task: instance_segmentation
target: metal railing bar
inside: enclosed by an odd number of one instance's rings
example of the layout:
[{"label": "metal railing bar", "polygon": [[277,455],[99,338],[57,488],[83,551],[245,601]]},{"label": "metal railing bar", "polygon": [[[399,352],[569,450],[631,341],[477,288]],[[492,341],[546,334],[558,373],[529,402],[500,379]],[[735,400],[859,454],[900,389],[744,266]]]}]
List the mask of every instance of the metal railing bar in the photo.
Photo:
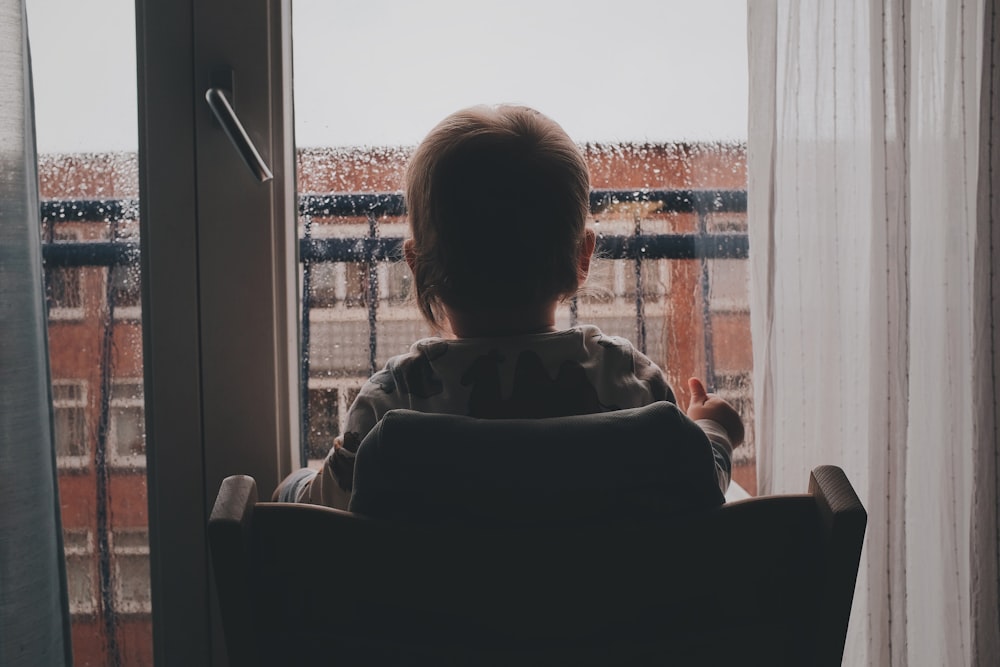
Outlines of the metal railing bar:
[{"label": "metal railing bar", "polygon": [[396,217],[405,215],[405,207],[402,193],[390,192],[386,193],[342,193],[320,194],[300,194],[298,200],[298,211],[300,216],[310,216],[318,218],[331,217],[349,217],[354,216],[366,218],[370,215],[377,217],[389,216]]},{"label": "metal railing bar", "polygon": [[[377,316],[379,296],[378,268],[376,258],[368,258],[366,263],[367,275],[367,304],[369,331],[369,376],[374,375],[377,370],[376,362],[377,354]],[[377,244],[379,240],[379,226],[377,217],[373,214],[369,214],[368,218],[369,230],[369,236],[366,240],[373,244]]]},{"label": "metal railing bar", "polygon": [[[308,258],[301,260],[302,270],[300,332],[300,371],[299,376],[300,424],[299,465],[305,465],[308,459],[309,445],[311,433],[310,404],[310,398],[308,388],[308,380],[311,373],[310,349],[311,331],[311,273],[312,261]],[[311,239],[312,223],[312,218],[306,217],[303,234],[303,241],[307,242]]]},{"label": "metal railing bar", "polygon": [[[688,213],[701,211],[712,212],[746,212],[746,190],[650,189],[593,189],[590,194],[590,206],[592,212],[598,213],[615,204],[641,202],[661,202],[660,212]],[[395,192],[377,193],[352,193],[306,194],[299,195],[298,208],[300,216],[329,217],[404,216],[406,210],[402,193]]]},{"label": "metal railing bar", "polygon": [[748,235],[744,233],[721,233],[707,234],[683,233],[674,234],[599,235],[597,241],[596,256],[605,259],[670,259],[676,260],[705,258],[747,259],[749,247]]},{"label": "metal railing bar", "polygon": [[[685,233],[675,234],[598,235],[595,256],[604,259],[666,259],[728,258],[733,259],[745,259],[748,255],[748,236],[744,233],[720,233],[706,234]],[[384,237],[375,239],[368,237],[352,237],[348,238],[319,238],[303,239],[300,244],[300,260],[321,261],[356,262],[389,260],[394,261],[401,260],[403,239],[399,237]]]},{"label": "metal railing bar", "polygon": [[140,260],[140,251],[138,243],[129,241],[111,242],[72,242],[59,241],[44,243],[42,247],[43,259],[46,267],[101,267],[138,265]]},{"label": "metal railing bar", "polygon": [[[636,345],[641,353],[647,354],[646,328],[644,313],[644,302],[643,293],[644,289],[642,267],[644,252],[635,253],[634,262],[635,294],[636,326]],[[635,217],[633,238],[642,237],[642,219],[639,215]],[[642,246],[638,247],[642,250]]]},{"label": "metal railing bar", "polygon": [[139,219],[139,199],[122,198],[119,199],[42,200],[41,205],[41,219],[42,223],[77,222],[119,222]]},{"label": "metal railing bar", "polygon": [[593,189],[590,194],[591,211],[595,213],[601,212],[611,205],[621,203],[646,202],[658,202],[663,205],[657,211],[663,213],[688,213],[701,211],[710,212],[745,212],[747,204],[746,190],[699,190],[695,189],[671,190],[640,189],[626,190]]},{"label": "metal railing bar", "polygon": [[[590,194],[590,204],[592,212],[600,212],[615,204],[638,202],[661,202],[660,212],[726,212],[741,213],[746,211],[747,194],[745,190],[651,189],[593,189]],[[405,206],[402,193],[396,192],[379,193],[353,193],[301,194],[298,198],[299,215],[319,217],[359,216],[405,216]],[[102,199],[45,200],[41,202],[41,218],[43,222],[104,221],[118,221],[137,220],[139,215],[139,200],[134,198]]]},{"label": "metal railing bar", "polygon": [[[598,235],[596,251],[597,257],[604,259],[676,259],[745,259],[748,255],[748,236],[744,233],[717,233],[705,234],[686,233],[678,234]],[[344,238],[304,238],[300,240],[300,261],[321,262],[344,262],[397,261],[402,259],[402,237],[386,237],[374,238],[369,236]],[[48,267],[64,267],[109,266],[137,264],[139,260],[139,245],[133,241],[111,242],[59,242],[43,243],[43,257]]]},{"label": "metal railing bar", "polygon": [[[710,274],[708,258],[703,255],[699,257],[699,280],[701,289],[702,305],[703,341],[705,357],[705,376],[704,380],[709,391],[714,392],[716,388],[713,332],[711,308],[711,293]],[[699,211],[698,218],[698,230],[703,239],[707,229],[707,221],[705,213]]]},{"label": "metal railing bar", "polygon": [[[121,664],[122,660],[117,633],[119,622],[113,582],[110,536],[111,516],[111,482],[109,466],[109,437],[111,429],[110,413],[114,347],[116,294],[115,285],[115,266],[111,266],[105,276],[105,304],[99,363],[100,368],[99,409],[95,454],[96,482],[96,534],[101,605],[100,616],[103,622],[108,654],[108,664],[117,667]],[[115,232],[117,221],[113,221],[111,232]]]}]

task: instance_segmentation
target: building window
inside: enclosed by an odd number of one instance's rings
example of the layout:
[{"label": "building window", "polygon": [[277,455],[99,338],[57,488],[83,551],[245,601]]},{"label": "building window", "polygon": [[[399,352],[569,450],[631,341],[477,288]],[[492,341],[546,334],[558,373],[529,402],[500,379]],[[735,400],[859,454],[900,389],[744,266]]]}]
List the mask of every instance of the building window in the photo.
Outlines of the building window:
[{"label": "building window", "polygon": [[346,295],[346,274],[345,265],[341,263],[325,262],[316,262],[310,266],[310,291],[311,307],[319,309],[327,309],[335,307],[338,303],[343,302]]},{"label": "building window", "polygon": [[108,449],[112,463],[117,466],[141,468],[145,466],[145,439],[143,385],[141,379],[123,379],[113,381],[111,389],[109,416]]},{"label": "building window", "polygon": [[[83,285],[81,269],[77,267],[46,267],[45,271],[46,291],[46,298],[48,310],[49,320],[83,319]],[[52,241],[56,243],[75,243],[80,241],[78,232],[67,230],[57,230],[52,233]]]},{"label": "building window", "polygon": [[150,613],[151,607],[148,531],[144,528],[118,529],[111,534],[112,549],[114,560],[114,581],[116,608],[124,613]]},{"label": "building window", "polygon": [[93,614],[96,610],[96,575],[94,557],[93,538],[91,532],[85,529],[65,529],[63,537],[66,565],[69,605],[70,613],[76,615]]},{"label": "building window", "polygon": [[79,380],[54,380],[52,386],[53,416],[55,449],[58,466],[62,468],[81,468],[89,464],[89,449],[87,445],[86,422],[87,393],[86,382]]},{"label": "building window", "polygon": [[[116,319],[130,319],[137,320],[141,318],[141,276],[139,264],[134,262],[127,265],[116,265],[108,269],[111,273],[111,295],[114,300],[114,315]],[[139,241],[139,229],[137,221],[127,220],[119,223],[114,232],[114,238],[115,242],[132,244],[138,247]]]},{"label": "building window", "polygon": [[397,262],[385,262],[379,267],[385,275],[380,274],[380,291],[384,299],[393,304],[405,304],[411,299],[412,274],[407,264],[401,260]]},{"label": "building window", "polygon": [[710,308],[714,312],[720,312],[741,313],[745,315],[749,313],[749,295],[747,286],[749,282],[749,266],[747,260],[731,259],[715,259],[709,261],[710,282],[711,288],[709,299]]},{"label": "building window", "polygon": [[138,266],[116,266],[109,269],[112,273],[112,296],[114,300],[114,316],[118,319],[130,319],[137,320],[141,318],[141,294],[140,271]]},{"label": "building window", "polygon": [[353,262],[344,263],[345,269],[346,293],[344,302],[349,307],[360,307],[367,306],[368,298],[369,285],[371,278],[369,263]]}]

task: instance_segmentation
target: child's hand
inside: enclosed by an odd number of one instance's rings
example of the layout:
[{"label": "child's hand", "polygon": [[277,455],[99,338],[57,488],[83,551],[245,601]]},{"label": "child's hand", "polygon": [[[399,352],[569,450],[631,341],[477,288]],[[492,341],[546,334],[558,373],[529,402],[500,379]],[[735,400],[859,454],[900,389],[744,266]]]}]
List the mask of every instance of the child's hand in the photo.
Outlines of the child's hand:
[{"label": "child's hand", "polygon": [[687,414],[692,420],[709,419],[719,423],[726,431],[729,436],[733,447],[740,445],[743,441],[745,433],[741,418],[734,408],[727,402],[714,394],[707,394],[703,384],[698,378],[690,378],[688,382],[691,396]]}]

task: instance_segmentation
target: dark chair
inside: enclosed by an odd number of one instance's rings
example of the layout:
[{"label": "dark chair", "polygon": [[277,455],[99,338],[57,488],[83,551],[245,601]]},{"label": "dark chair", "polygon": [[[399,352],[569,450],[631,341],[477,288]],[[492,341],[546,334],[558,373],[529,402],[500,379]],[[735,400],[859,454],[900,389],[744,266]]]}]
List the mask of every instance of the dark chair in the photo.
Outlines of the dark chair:
[{"label": "dark chair", "polygon": [[841,469],[825,465],[812,472],[808,494],[753,498],[712,509],[660,515],[644,512],[561,519],[547,512],[485,517],[412,515],[405,520],[371,517],[317,506],[258,502],[254,479],[239,475],[224,480],[209,523],[210,546],[228,648],[232,665],[577,665],[669,664],[684,665],[840,665],[867,515]]}]

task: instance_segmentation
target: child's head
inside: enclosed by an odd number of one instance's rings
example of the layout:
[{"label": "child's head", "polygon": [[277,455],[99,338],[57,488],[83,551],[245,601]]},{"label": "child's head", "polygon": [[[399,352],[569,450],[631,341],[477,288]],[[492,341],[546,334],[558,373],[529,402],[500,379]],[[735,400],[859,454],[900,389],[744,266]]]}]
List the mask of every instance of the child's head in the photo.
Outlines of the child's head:
[{"label": "child's head", "polygon": [[557,123],[531,108],[516,106],[478,107],[456,111],[438,124],[416,149],[407,170],[405,191],[412,242],[407,242],[407,259],[413,269],[417,300],[423,316],[436,326],[441,323],[441,305],[468,313],[546,304],[574,294],[582,277],[580,261],[589,206],[589,173],[580,150]]}]

